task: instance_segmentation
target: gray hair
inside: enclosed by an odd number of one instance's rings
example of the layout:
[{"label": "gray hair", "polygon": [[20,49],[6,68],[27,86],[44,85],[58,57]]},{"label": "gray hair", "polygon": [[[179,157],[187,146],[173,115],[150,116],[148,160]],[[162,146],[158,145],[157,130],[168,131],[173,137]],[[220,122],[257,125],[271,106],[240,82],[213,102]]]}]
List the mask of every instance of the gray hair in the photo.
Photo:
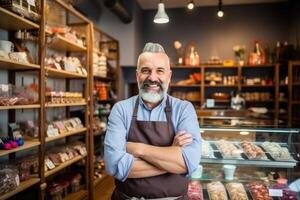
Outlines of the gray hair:
[{"label": "gray hair", "polygon": [[158,43],[153,43],[150,42],[146,43],[141,54],[139,56],[137,62],[137,67],[139,66],[140,58],[143,53],[162,53],[166,54],[164,48]]},{"label": "gray hair", "polygon": [[146,43],[144,47],[142,52],[144,53],[144,52],[159,53],[165,53],[165,51],[163,47],[158,43],[152,43],[148,42],[150,43]]}]

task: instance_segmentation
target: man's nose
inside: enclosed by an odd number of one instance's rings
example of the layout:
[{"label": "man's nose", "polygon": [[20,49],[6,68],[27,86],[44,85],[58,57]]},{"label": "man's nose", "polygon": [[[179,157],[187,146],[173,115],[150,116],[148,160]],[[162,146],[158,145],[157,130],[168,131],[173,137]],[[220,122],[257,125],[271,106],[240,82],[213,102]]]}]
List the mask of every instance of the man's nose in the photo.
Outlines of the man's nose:
[{"label": "man's nose", "polygon": [[150,75],[148,77],[149,80],[153,81],[157,81],[158,80],[158,76],[157,76],[156,72],[152,71]]}]

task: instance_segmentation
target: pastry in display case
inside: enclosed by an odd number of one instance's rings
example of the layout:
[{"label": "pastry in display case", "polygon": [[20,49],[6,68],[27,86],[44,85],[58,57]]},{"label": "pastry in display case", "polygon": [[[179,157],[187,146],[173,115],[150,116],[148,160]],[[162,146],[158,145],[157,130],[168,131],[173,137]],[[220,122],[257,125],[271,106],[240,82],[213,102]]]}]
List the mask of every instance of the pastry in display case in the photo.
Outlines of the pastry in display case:
[{"label": "pastry in display case", "polygon": [[[299,129],[293,128],[288,128],[268,127],[270,128],[228,127],[200,126],[202,138],[201,166],[203,166],[202,176],[196,180],[201,181],[201,188],[203,188],[204,199],[219,199],[246,200],[250,199],[259,200],[286,199],[298,199],[297,192],[288,188],[289,184],[297,178],[296,172],[299,159],[299,152],[296,150],[293,138],[298,136],[300,133]],[[270,189],[279,189],[282,195],[279,199]],[[284,179],[286,184],[282,183]]]}]

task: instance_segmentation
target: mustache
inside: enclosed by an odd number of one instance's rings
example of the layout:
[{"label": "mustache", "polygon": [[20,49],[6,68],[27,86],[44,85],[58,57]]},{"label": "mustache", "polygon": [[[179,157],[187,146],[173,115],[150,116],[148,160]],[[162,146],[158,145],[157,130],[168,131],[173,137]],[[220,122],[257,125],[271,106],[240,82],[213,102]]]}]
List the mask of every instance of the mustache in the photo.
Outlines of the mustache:
[{"label": "mustache", "polygon": [[142,89],[146,89],[145,88],[150,86],[151,85],[156,85],[160,87],[160,89],[164,89],[163,88],[162,84],[158,81],[155,81],[148,80],[144,81],[142,85]]}]

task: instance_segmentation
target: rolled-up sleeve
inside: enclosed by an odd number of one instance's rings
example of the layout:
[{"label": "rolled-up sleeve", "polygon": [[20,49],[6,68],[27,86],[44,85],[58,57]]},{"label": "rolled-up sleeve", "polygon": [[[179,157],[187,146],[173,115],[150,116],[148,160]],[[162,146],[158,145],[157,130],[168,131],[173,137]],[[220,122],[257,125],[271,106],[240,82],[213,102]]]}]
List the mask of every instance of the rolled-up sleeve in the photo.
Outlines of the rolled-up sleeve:
[{"label": "rolled-up sleeve", "polygon": [[127,178],[130,171],[132,167],[133,161],[133,155],[126,153],[126,131],[124,115],[122,108],[118,102],[112,109],[108,122],[108,127],[106,133],[104,144],[104,158],[106,169],[106,171],[117,179],[124,182]]},{"label": "rolled-up sleeve", "polygon": [[185,103],[187,104],[182,107],[182,114],[180,115],[180,119],[177,128],[178,131],[182,131],[182,130],[186,131],[191,134],[193,138],[193,142],[190,144],[181,148],[183,157],[187,168],[188,170],[188,174],[190,177],[192,173],[197,167],[200,162],[201,156],[201,147],[202,143],[199,124],[195,110],[192,104],[188,102]]}]

